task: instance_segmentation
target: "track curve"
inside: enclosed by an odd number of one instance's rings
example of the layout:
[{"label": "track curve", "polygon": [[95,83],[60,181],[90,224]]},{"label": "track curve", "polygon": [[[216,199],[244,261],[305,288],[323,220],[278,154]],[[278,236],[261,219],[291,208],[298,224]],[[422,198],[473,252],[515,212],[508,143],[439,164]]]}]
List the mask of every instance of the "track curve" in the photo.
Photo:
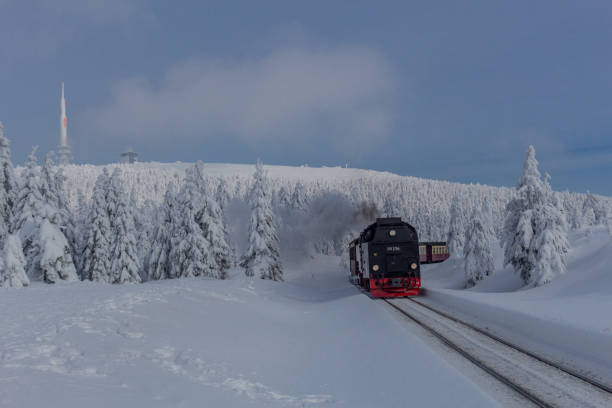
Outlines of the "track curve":
[{"label": "track curve", "polygon": [[540,407],[612,407],[612,394],[606,389],[606,385],[602,388],[598,382],[576,376],[567,370],[533,354],[525,351],[485,331],[413,299],[382,299],[386,304],[424,329],[450,348],[515,392],[523,398]]},{"label": "track curve", "polygon": [[612,394],[612,385],[606,384],[598,380],[585,376],[585,375],[544,357],[539,356],[536,354],[517,345],[507,341],[487,331],[469,323],[464,320],[460,319],[440,310],[436,309],[413,298],[408,298],[407,300],[416,303],[425,308],[446,318],[466,326],[505,345],[555,368],[579,379],[601,390]]}]

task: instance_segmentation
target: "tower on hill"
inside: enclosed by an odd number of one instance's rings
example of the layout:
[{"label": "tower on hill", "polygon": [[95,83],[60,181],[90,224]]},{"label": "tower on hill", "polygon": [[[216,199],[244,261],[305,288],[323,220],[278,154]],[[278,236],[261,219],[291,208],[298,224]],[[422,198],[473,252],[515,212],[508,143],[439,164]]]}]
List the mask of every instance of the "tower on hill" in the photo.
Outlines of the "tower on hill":
[{"label": "tower on hill", "polygon": [[68,146],[67,129],[66,102],[64,92],[64,83],[62,83],[61,86],[60,114],[60,145],[58,148],[58,161],[60,165],[65,165],[69,164],[72,158],[72,154],[69,144]]}]

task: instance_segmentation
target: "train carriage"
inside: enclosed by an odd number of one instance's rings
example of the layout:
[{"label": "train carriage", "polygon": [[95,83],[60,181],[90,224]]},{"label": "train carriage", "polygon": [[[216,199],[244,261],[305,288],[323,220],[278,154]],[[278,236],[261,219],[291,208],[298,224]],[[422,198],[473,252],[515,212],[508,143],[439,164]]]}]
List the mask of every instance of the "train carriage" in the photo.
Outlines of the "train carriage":
[{"label": "train carriage", "polygon": [[450,257],[450,254],[447,247],[446,242],[420,242],[419,245],[419,258],[421,264],[427,264],[443,262]]}]

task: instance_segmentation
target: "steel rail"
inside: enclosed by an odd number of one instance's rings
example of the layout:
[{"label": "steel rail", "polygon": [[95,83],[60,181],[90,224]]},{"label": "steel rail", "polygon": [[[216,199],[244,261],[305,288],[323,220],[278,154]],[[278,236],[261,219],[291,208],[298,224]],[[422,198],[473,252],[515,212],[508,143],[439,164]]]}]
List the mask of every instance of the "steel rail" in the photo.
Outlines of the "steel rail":
[{"label": "steel rail", "polygon": [[450,348],[496,379],[500,382],[513,390],[529,401],[542,408],[554,408],[554,406],[549,404],[514,382],[486,364],[475,356],[466,351],[454,342],[425,323],[400,307],[396,305],[387,299],[381,299],[387,304],[403,315],[410,319],[440,340]]},{"label": "steel rail", "polygon": [[544,357],[539,356],[515,344],[509,342],[489,332],[463,320],[442,311],[436,309],[413,298],[406,298],[403,300],[409,300],[445,318],[467,327],[489,338],[530,357],[559,370],[571,376],[579,379],[588,384],[608,393],[612,394],[612,386],[603,383],[599,381],[587,377],[571,369],[562,366],[555,362]]}]

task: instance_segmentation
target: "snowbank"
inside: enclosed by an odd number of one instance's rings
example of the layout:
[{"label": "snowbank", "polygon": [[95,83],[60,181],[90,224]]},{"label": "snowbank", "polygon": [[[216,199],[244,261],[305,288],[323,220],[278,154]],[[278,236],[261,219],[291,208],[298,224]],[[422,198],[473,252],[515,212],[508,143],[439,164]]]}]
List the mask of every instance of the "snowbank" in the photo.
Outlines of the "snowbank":
[{"label": "snowbank", "polygon": [[76,282],[50,286],[35,282],[29,290],[4,290],[0,295],[0,309],[4,312],[0,324],[0,406],[17,407],[62,406],[68,408],[86,405],[91,408],[112,406],[131,407],[401,407],[412,405],[435,407],[455,406],[457,400],[470,407],[490,407],[498,405],[415,336],[404,323],[379,303],[369,298],[350,285],[336,257],[316,259],[298,269],[288,266],[285,283],[245,279],[240,271],[232,271],[232,279],[224,281],[202,278],[167,280],[134,285],[108,285],[90,282]]},{"label": "snowbank", "polygon": [[[423,280],[426,291],[425,301],[436,306],[442,306],[450,312],[549,359],[562,362],[590,376],[594,376],[606,383],[612,383],[612,274],[612,241],[606,228],[598,227],[589,236],[582,231],[571,234],[570,240],[573,244],[569,259],[568,273],[548,285],[528,290],[520,290],[520,281],[510,268],[501,269],[501,252],[496,250],[498,272],[471,290],[457,290],[463,271],[458,259],[424,269]],[[506,290],[517,290],[512,292],[501,293]]]}]

